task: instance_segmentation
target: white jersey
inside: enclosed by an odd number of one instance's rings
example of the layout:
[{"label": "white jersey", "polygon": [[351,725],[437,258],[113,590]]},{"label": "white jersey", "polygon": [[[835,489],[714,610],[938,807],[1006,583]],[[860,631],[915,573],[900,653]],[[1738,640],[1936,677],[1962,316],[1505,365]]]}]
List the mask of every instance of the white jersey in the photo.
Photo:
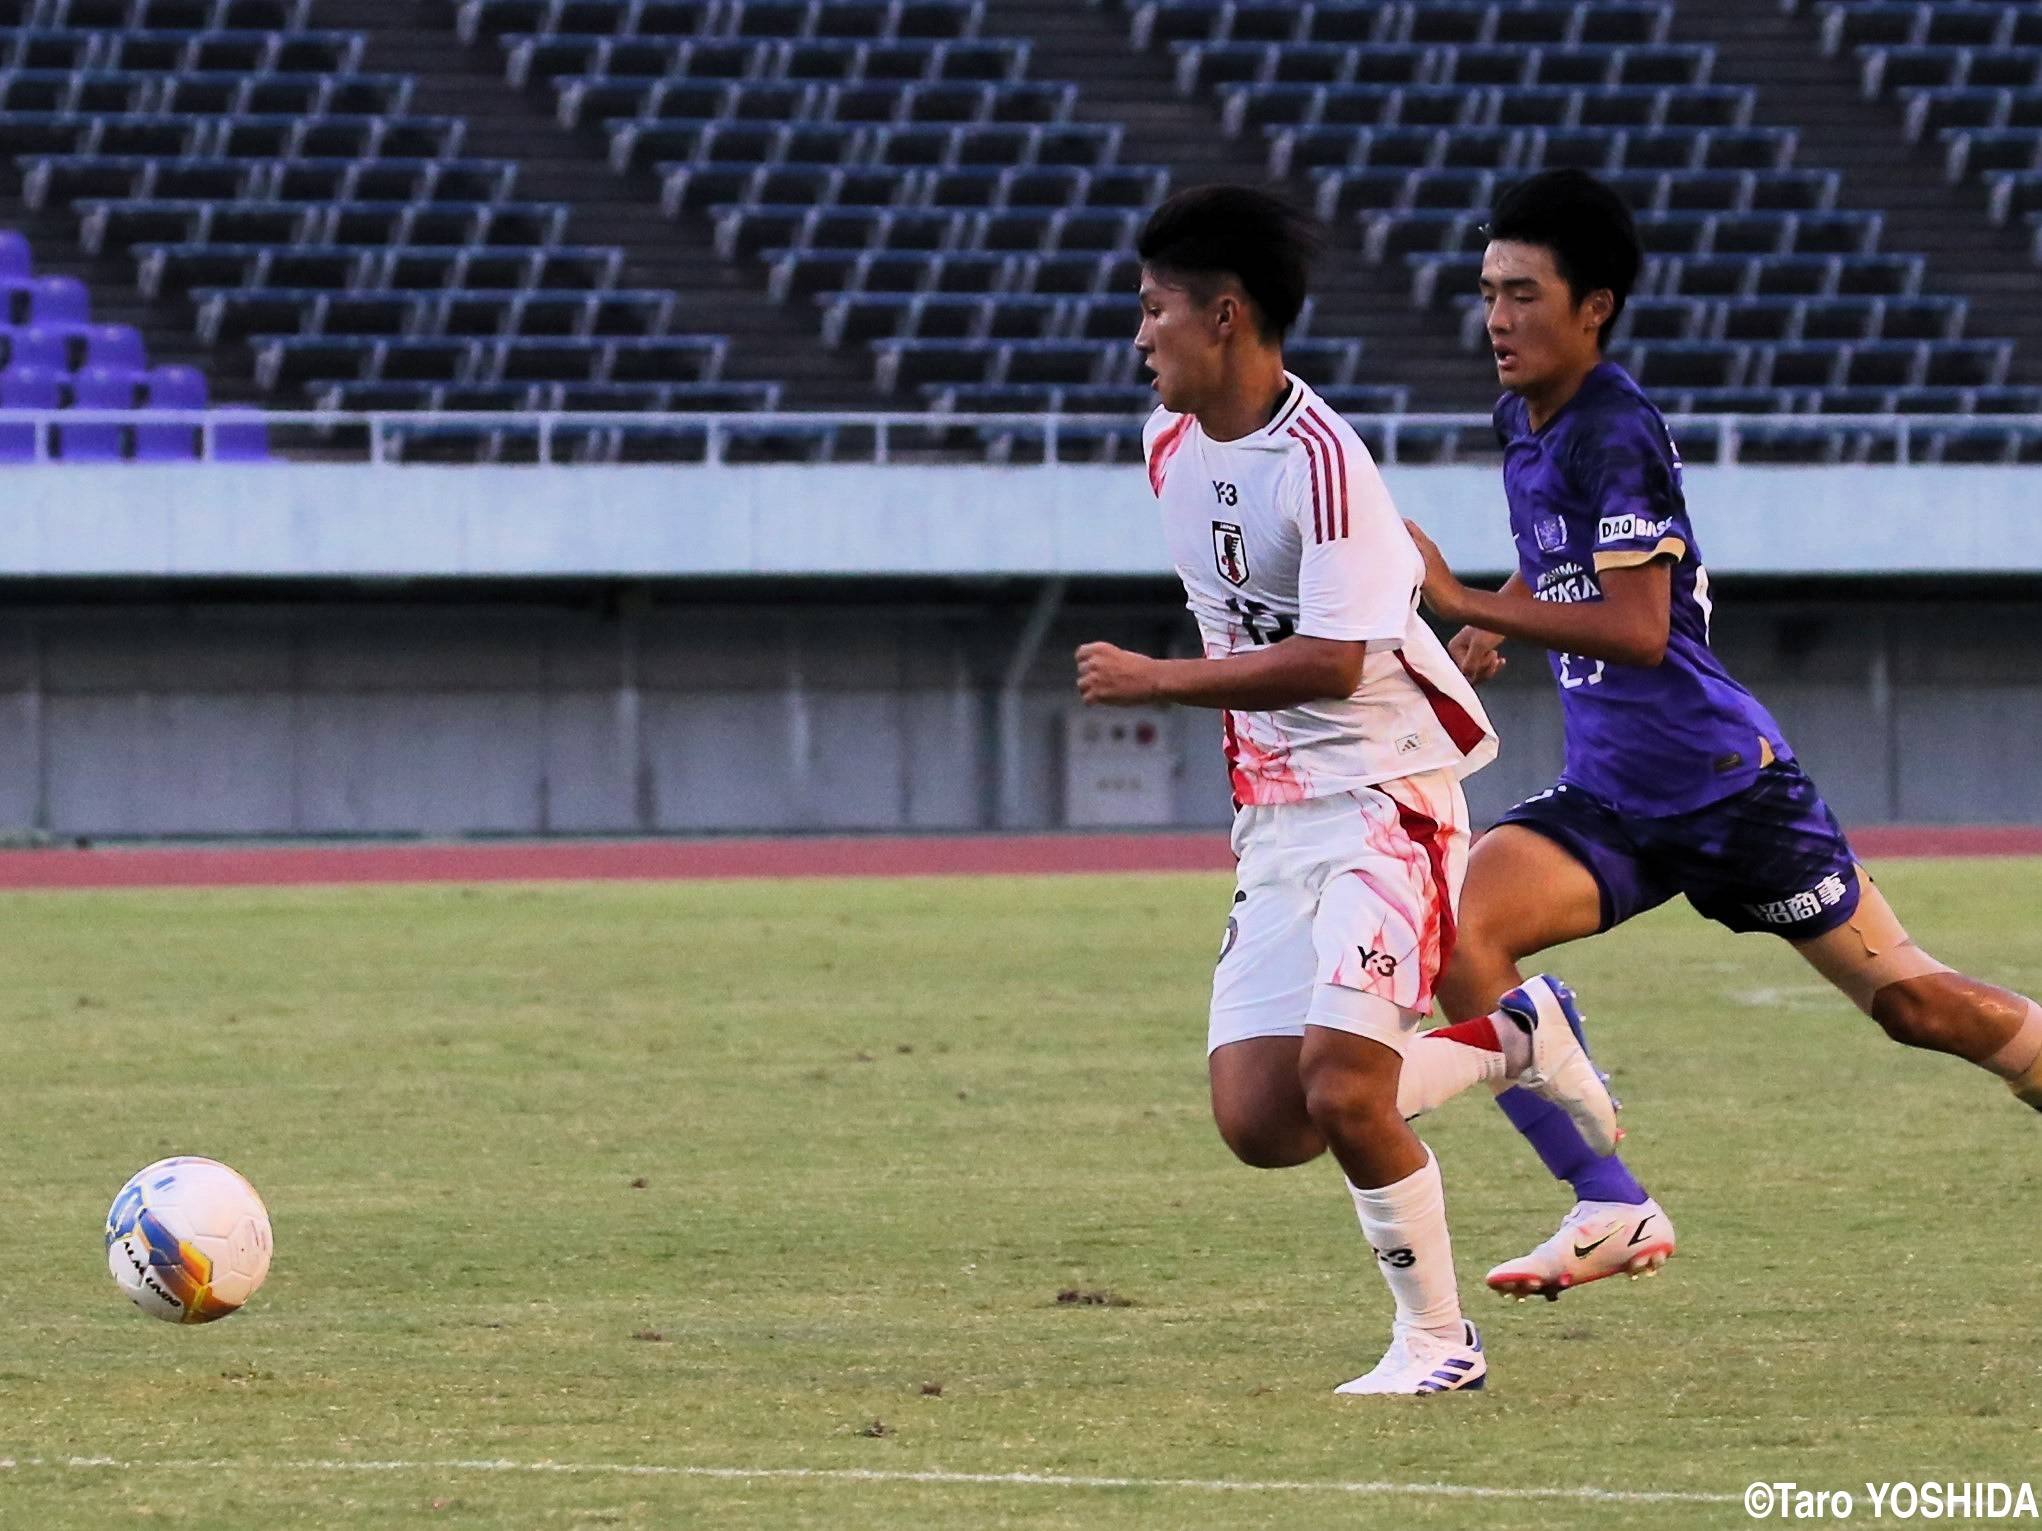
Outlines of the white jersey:
[{"label": "white jersey", "polygon": [[1211,441],[1193,418],[1157,409],[1143,431],[1149,480],[1161,504],[1167,542],[1209,657],[1227,656],[1296,635],[1367,643],[1362,678],[1353,695],[1266,712],[1224,712],[1225,750],[1237,805],[1298,802],[1443,768],[1462,778],[1495,758],[1498,740],[1471,688],[1417,610],[1424,565],[1364,443],[1309,387],[1292,375],[1289,395],[1270,425],[1234,442]]}]

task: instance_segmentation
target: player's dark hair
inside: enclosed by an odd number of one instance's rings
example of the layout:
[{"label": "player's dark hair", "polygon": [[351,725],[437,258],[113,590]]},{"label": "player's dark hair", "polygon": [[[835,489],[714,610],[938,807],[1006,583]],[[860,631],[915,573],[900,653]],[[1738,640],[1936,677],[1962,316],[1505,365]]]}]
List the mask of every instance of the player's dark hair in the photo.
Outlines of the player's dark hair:
[{"label": "player's dark hair", "polygon": [[1168,198],[1148,217],[1135,246],[1142,262],[1160,276],[1188,289],[1202,302],[1210,300],[1223,278],[1235,277],[1253,305],[1262,335],[1278,342],[1300,315],[1307,293],[1309,269],[1325,246],[1319,224],[1306,212],[1276,194],[1241,185],[1219,184],[1187,189]]},{"label": "player's dark hair", "polygon": [[1487,239],[1520,242],[1548,248],[1576,306],[1597,290],[1609,290],[1614,301],[1610,319],[1599,331],[1599,343],[1605,343],[1636,282],[1643,262],[1643,248],[1629,207],[1615,191],[1584,170],[1561,168],[1538,173],[1508,187],[1494,204],[1485,231]]}]

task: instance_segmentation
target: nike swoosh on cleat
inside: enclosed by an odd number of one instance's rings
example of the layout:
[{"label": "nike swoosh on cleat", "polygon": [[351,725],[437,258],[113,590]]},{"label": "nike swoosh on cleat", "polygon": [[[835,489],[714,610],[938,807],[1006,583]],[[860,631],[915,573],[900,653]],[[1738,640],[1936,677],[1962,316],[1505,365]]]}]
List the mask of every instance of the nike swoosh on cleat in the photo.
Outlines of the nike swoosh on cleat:
[{"label": "nike swoosh on cleat", "polygon": [[1639,1221],[1633,1235],[1627,1242],[1627,1246],[1635,1245],[1644,1237],[1646,1225],[1658,1214],[1647,1214]]},{"label": "nike swoosh on cleat", "polygon": [[1612,1238],[1617,1230],[1613,1230],[1589,1245],[1584,1246],[1577,1243],[1573,1247],[1574,1258],[1584,1258]]}]

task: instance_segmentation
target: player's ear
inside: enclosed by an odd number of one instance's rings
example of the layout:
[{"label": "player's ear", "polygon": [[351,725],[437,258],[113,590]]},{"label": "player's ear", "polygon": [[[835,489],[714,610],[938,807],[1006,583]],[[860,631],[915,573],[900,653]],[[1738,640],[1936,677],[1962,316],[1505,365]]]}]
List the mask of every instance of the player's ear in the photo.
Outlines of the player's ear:
[{"label": "player's ear", "polygon": [[1593,291],[1581,302],[1580,311],[1585,329],[1599,332],[1610,319],[1615,309],[1615,300],[1612,291],[1606,288]]},{"label": "player's ear", "polygon": [[1212,323],[1216,338],[1223,340],[1229,338],[1240,325],[1242,317],[1241,305],[1231,293],[1222,293],[1215,301],[1212,312]]}]

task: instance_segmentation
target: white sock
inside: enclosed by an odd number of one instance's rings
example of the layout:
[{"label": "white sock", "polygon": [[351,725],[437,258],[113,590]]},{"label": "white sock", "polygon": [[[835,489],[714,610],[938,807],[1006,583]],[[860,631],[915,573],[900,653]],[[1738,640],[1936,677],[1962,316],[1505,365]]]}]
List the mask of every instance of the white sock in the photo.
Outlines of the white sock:
[{"label": "white sock", "polygon": [[[1472,1022],[1426,1031],[1406,1045],[1398,1090],[1398,1110],[1407,1120],[1434,1109],[1475,1084],[1512,1078],[1530,1063],[1530,1039],[1514,1021],[1500,1011],[1484,1019],[1498,1047],[1481,1046],[1481,1025]],[[1472,1035],[1478,1040],[1462,1040]]]},{"label": "white sock", "polygon": [[1406,1178],[1380,1189],[1367,1190],[1348,1185],[1363,1231],[1395,1299],[1397,1326],[1422,1329],[1440,1338],[1460,1342],[1463,1331],[1438,1163],[1428,1146],[1426,1165]]}]

